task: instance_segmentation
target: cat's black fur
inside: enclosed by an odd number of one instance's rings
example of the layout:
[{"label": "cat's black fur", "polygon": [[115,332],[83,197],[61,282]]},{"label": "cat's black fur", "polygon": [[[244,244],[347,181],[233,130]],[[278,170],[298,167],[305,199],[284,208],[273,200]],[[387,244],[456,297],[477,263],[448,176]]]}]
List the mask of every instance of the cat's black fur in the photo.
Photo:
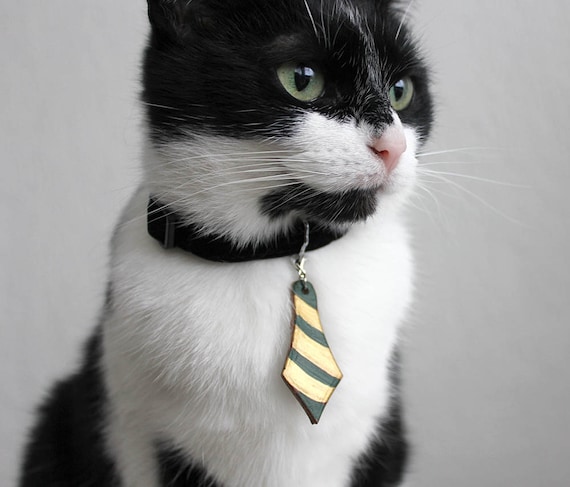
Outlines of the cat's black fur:
[{"label": "cat's black fur", "polygon": [[[153,27],[144,62],[143,95],[151,136],[155,141],[170,140],[193,133],[214,134],[245,139],[259,137],[283,137],[294,128],[289,119],[298,110],[308,108],[276,87],[275,66],[293,59],[302,59],[318,64],[326,70],[328,80],[325,95],[310,103],[310,109],[336,119],[355,117],[381,129],[391,122],[390,106],[385,95],[367,88],[366,81],[355,74],[367,60],[363,54],[368,48],[350,26],[330,24],[332,45],[325,47],[316,41],[312,23],[303,0],[148,0],[149,17]],[[113,459],[108,457],[104,443],[106,396],[101,367],[101,332],[99,328],[86,348],[86,358],[79,372],[56,386],[40,410],[39,421],[32,432],[23,465],[20,487],[120,487]],[[432,107],[428,90],[427,72],[397,12],[397,2],[390,0],[353,0],[365,14],[368,25],[381,47],[379,58],[386,67],[382,83],[386,88],[403,76],[410,76],[415,86],[415,103],[399,114],[404,123],[415,127],[421,136],[427,136],[431,127]],[[352,487],[388,487],[398,485],[403,475],[408,450],[406,444],[399,400],[395,393],[387,416],[378,425],[379,439],[354,466]],[[375,194],[320,194],[301,185],[270,193],[260,203],[263,212],[275,218],[291,210],[305,209],[319,220],[341,223],[364,219],[376,210]],[[212,484],[198,465],[172,451],[157,438],[156,454],[160,460],[163,487],[187,487]],[[333,22],[333,0],[307,0],[306,5],[312,12],[321,12]]]},{"label": "cat's black fur", "polygon": [[50,396],[40,410],[40,419],[31,434],[32,440],[28,446],[22,470],[21,486],[47,487],[66,486],[114,486],[118,485],[115,475],[113,461],[105,455],[103,445],[104,423],[104,409],[106,402],[106,396],[100,370],[101,344],[99,331],[89,342],[86,348],[86,359],[80,371],[55,386]]},{"label": "cat's black fur", "polygon": [[[366,86],[366,80],[354,75],[367,61],[364,54],[367,48],[356,31],[346,28],[335,31],[339,26],[331,24],[335,44],[325,49],[315,38],[312,23],[302,0],[273,0],[266,2],[255,0],[193,0],[185,10],[180,7],[178,24],[169,24],[161,12],[161,1],[150,1],[149,13],[152,23],[162,28],[153,31],[145,59],[143,100],[148,103],[147,112],[153,136],[171,139],[174,135],[187,136],[187,129],[241,138],[265,136],[283,136],[294,127],[290,120],[298,108],[306,109],[306,105],[276,87],[279,83],[274,74],[275,67],[287,61],[301,59],[315,63],[326,70],[329,81],[325,95],[311,103],[311,109],[337,119],[355,117],[377,126],[384,126],[391,121],[390,106],[386,97]],[[411,123],[426,137],[431,126],[432,115],[426,69],[418,56],[416,46],[410,41],[406,28],[395,15],[394,0],[362,0],[352,2],[371,9],[370,28],[382,32],[382,62],[388,66],[383,83],[388,87],[404,75],[410,75],[414,81],[416,102],[399,115],[404,123]],[[335,1],[311,0],[306,3],[316,16],[322,10],[325,16]]]}]

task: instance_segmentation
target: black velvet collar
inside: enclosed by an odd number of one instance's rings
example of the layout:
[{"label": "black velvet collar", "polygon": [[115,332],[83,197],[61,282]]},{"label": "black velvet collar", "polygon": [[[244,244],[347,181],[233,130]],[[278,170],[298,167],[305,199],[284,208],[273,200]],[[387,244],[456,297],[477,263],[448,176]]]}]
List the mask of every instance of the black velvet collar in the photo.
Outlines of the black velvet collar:
[{"label": "black velvet collar", "polygon": [[[223,236],[215,235],[199,235],[196,226],[183,224],[178,216],[164,205],[151,197],[148,205],[147,222],[149,235],[158,240],[165,249],[176,247],[207,260],[219,262],[241,262],[297,255],[303,245],[305,236],[305,227],[303,222],[299,221],[291,232],[276,238],[269,242],[254,246],[250,245],[238,248],[230,241]],[[315,250],[325,246],[345,235],[328,229],[319,228],[317,224],[312,224],[310,234],[310,240],[307,250]]]}]

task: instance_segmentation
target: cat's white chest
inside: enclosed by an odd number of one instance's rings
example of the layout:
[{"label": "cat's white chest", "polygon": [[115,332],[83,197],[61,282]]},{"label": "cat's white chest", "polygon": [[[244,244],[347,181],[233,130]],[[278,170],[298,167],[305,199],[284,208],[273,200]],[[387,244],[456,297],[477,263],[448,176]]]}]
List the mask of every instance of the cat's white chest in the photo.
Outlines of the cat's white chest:
[{"label": "cat's white chest", "polygon": [[[177,250],[165,251],[146,235],[140,222],[127,225],[117,234],[113,262],[113,312],[105,324],[107,381],[113,404],[113,417],[140,438],[136,441],[165,441],[190,455],[227,487],[347,486],[353,465],[374,434],[378,419],[385,413],[390,391],[388,366],[399,324],[409,300],[411,266],[404,233],[396,222],[371,221],[350,231],[348,235],[326,247],[308,254],[306,269],[317,293],[319,310],[326,337],[344,376],[317,425],[313,425],[281,379],[281,372],[290,343],[292,307],[289,289],[297,277],[290,259],[284,258],[229,265],[204,261]],[[144,210],[144,194],[133,199],[127,220]]]}]

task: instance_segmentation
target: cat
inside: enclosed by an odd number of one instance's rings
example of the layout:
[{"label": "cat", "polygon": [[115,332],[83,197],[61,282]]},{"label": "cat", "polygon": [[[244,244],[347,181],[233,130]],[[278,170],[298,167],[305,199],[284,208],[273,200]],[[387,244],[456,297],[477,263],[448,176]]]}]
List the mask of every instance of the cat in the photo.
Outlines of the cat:
[{"label": "cat", "polygon": [[[415,183],[416,152],[429,135],[433,113],[428,69],[406,25],[406,5],[393,0],[147,0],[151,30],[143,62],[143,92],[147,141],[143,156],[144,182],[127,206],[112,239],[108,293],[100,321],[86,347],[84,362],[75,374],[57,384],[41,408],[25,451],[20,487],[174,487],[206,485],[224,487],[397,487],[406,481],[407,444],[398,388],[398,331],[411,300],[413,265],[401,209]],[[281,376],[290,348],[295,311],[291,297],[294,282],[314,286],[326,341],[343,375],[317,423]]]}]

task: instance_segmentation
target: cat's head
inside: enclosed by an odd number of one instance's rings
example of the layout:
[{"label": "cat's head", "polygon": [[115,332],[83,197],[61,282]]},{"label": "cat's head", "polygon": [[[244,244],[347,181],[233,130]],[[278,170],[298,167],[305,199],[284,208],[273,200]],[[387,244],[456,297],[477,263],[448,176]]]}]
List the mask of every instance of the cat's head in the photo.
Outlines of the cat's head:
[{"label": "cat's head", "polygon": [[300,219],[308,219],[319,225],[341,229],[387,209],[402,199],[415,180],[415,150],[429,132],[432,114],[426,69],[404,22],[405,15],[398,1],[381,0],[148,0],[152,30],[145,58],[143,99],[146,106],[150,145],[146,166],[148,189],[165,204],[199,226],[204,232],[222,234],[239,243],[260,241],[282,232]]}]

